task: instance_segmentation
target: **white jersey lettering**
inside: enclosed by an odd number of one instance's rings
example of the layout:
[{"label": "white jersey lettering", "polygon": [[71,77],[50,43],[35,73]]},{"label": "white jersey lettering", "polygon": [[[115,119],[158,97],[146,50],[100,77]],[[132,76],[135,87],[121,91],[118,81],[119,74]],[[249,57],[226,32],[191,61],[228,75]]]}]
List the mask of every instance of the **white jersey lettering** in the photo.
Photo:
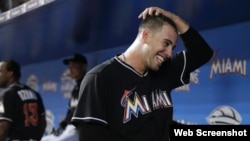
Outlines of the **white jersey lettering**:
[{"label": "white jersey lettering", "polygon": [[19,96],[23,101],[28,100],[32,100],[32,99],[36,100],[37,98],[37,97],[32,91],[28,90],[19,90],[18,93]]}]

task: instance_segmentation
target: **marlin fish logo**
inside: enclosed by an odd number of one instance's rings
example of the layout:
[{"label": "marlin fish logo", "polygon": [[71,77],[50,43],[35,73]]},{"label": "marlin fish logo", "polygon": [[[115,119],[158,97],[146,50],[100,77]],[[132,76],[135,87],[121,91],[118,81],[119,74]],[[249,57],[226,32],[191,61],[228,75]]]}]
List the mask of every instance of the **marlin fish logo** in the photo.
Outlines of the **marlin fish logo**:
[{"label": "marlin fish logo", "polygon": [[[151,109],[149,108],[147,100],[145,96],[140,97],[137,93],[138,92],[134,91],[135,88],[131,90],[125,90],[121,100],[121,104],[123,108],[124,106],[124,112],[123,123],[125,123],[131,120],[131,116],[132,114],[137,118],[139,114],[139,113],[144,114],[151,112]],[[133,95],[133,99],[130,98],[131,95]]]},{"label": "marlin fish logo", "polygon": [[121,100],[121,104],[124,108],[125,107],[126,101],[129,97],[132,93],[133,95],[133,91],[135,88],[134,88],[131,90],[124,90],[123,96],[122,96]]}]

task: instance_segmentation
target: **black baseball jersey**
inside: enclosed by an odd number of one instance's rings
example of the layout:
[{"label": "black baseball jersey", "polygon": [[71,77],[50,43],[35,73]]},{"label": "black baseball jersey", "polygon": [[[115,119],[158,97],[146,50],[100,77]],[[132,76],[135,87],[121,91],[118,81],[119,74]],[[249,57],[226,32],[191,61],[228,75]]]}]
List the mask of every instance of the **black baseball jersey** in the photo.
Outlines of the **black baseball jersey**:
[{"label": "black baseball jersey", "polygon": [[68,108],[67,113],[65,119],[60,123],[62,124],[66,124],[64,125],[60,125],[62,126],[66,126],[62,128],[64,128],[67,126],[65,125],[71,124],[71,119],[73,115],[75,110],[78,103],[78,98],[80,86],[82,79],[82,78],[78,80],[77,79],[76,84],[73,89],[71,93],[71,97],[68,104]]},{"label": "black baseball jersey", "polygon": [[2,91],[0,99],[0,120],[5,120],[11,122],[11,126],[8,137],[12,139],[26,140],[29,139],[37,139],[38,136],[39,138],[40,122],[40,116],[45,114],[45,110],[44,107],[43,102],[39,94],[27,86],[26,85],[18,84],[13,84],[6,89]]},{"label": "black baseball jersey", "polygon": [[198,33],[194,29],[190,28],[187,33],[186,33],[181,36],[188,51],[183,51],[173,56],[173,58],[167,61],[160,67],[159,71],[149,71],[142,75],[138,73],[130,66],[118,58],[117,56],[95,67],[87,73],[81,85],[79,103],[75,113],[72,119],[73,123],[77,126],[79,122],[93,122],[105,125],[111,130],[111,132],[129,141],[141,140],[154,141],[167,141],[169,138],[169,126],[172,122],[173,110],[173,105],[170,94],[173,89],[182,85],[189,83],[189,77],[190,73],[208,61],[212,55],[212,51],[208,45]]}]

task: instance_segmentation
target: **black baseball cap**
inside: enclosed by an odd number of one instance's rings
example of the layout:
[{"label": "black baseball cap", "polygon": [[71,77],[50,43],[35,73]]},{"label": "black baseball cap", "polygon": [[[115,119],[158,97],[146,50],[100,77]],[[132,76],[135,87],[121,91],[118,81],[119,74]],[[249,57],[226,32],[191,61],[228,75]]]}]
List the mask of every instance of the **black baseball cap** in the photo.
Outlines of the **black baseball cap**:
[{"label": "black baseball cap", "polygon": [[87,64],[87,60],[86,57],[80,54],[74,54],[74,55],[70,57],[63,60],[63,63],[66,65],[68,65],[70,61],[76,62],[80,63]]}]

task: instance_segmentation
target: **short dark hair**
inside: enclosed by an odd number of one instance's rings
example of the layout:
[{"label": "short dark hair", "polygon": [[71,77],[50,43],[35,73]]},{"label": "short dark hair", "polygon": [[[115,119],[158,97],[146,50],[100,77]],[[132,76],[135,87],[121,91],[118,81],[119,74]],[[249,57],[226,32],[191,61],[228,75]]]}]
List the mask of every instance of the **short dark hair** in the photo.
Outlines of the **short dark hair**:
[{"label": "short dark hair", "polygon": [[4,60],[5,63],[6,61],[6,70],[8,71],[12,71],[14,76],[16,79],[17,80],[19,80],[21,77],[21,72],[19,63],[18,63],[14,60],[10,59],[8,60]]},{"label": "short dark hair", "polygon": [[148,28],[152,30],[158,31],[159,30],[164,26],[162,25],[166,25],[166,23],[167,23],[172,26],[175,30],[177,33],[177,27],[175,23],[174,24],[173,20],[168,17],[165,16],[161,14],[157,15],[157,16],[153,14],[154,15],[147,15],[145,19],[141,21],[141,22],[139,26],[139,33],[141,29],[142,28]]}]

